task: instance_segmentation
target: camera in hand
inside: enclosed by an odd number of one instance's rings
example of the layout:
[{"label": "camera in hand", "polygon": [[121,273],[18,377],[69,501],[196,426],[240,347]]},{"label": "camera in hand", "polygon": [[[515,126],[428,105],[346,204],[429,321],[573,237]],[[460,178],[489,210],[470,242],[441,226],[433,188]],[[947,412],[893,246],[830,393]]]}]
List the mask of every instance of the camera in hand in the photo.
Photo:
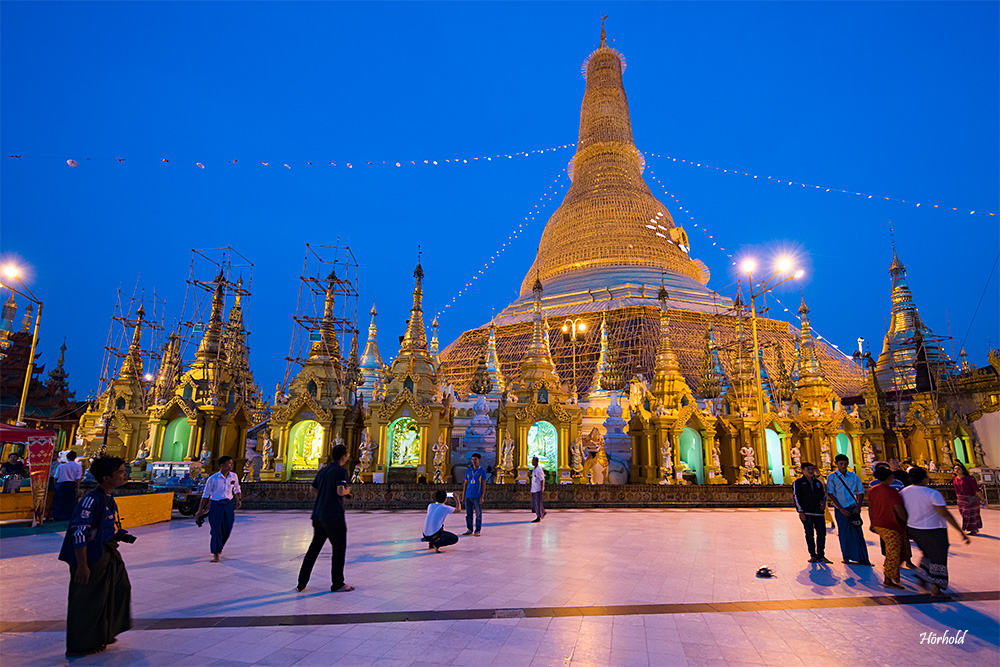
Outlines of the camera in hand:
[{"label": "camera in hand", "polygon": [[195,519],[196,525],[197,527],[201,527],[204,523],[205,519],[204,516],[199,516]]},{"label": "camera in hand", "polygon": [[122,543],[133,544],[136,542],[137,538],[129,533],[124,529],[119,528],[116,532],[113,539],[118,542]]}]

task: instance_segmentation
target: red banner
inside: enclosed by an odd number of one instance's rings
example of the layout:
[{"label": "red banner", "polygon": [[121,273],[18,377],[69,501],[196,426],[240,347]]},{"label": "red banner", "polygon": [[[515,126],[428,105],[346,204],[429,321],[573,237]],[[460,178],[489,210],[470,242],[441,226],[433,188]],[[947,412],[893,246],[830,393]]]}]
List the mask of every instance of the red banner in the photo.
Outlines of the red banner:
[{"label": "red banner", "polygon": [[33,526],[41,525],[44,519],[51,466],[56,440],[55,435],[42,435],[40,436],[28,436],[27,441],[27,456],[31,487],[32,500],[34,515]]}]

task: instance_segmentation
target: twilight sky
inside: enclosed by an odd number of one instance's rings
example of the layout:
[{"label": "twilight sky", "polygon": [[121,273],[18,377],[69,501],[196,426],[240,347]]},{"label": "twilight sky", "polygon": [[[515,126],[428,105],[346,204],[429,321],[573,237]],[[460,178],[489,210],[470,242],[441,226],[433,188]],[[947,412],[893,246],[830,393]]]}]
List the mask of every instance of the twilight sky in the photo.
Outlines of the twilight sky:
[{"label": "twilight sky", "polygon": [[[181,319],[192,249],[231,246],[253,262],[252,298],[246,311],[255,377],[268,395],[284,376],[306,243],[350,245],[359,262],[359,320],[364,333],[373,297],[378,303],[382,356],[393,357],[408,313],[418,243],[423,248],[426,322],[441,309],[441,348],[515,299],[547,219],[564,194],[571,148],[487,161],[471,159],[561,146],[576,141],[584,82],[579,67],[599,39],[601,12],[608,13],[607,33],[629,62],[624,77],[637,147],[646,154],[649,187],[690,235],[692,254],[712,269],[711,287],[732,296],[736,274],[728,253],[768,258],[793,249],[808,272],[802,283],[815,330],[849,353],[861,335],[879,352],[889,310],[890,226],[924,320],[939,335],[951,334],[979,366],[998,339],[998,271],[998,220],[1000,211],[998,5],[994,2],[651,3],[182,3],[3,2],[0,10],[0,255],[28,267],[28,284],[45,303],[40,342],[41,360],[50,370],[65,336],[70,384],[80,399],[97,387],[118,286],[165,298],[167,327]],[[524,230],[482,275],[477,274],[521,223]],[[784,305],[798,305],[797,286],[777,293]],[[772,301],[771,317],[791,317]],[[537,203],[542,213],[524,224]]]}]

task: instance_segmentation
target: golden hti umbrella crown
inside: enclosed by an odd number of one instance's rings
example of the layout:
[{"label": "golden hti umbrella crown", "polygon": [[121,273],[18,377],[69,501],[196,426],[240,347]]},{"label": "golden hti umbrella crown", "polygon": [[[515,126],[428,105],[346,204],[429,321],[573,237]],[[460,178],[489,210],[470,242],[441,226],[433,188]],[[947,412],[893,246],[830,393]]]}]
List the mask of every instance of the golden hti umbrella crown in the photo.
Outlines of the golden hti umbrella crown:
[{"label": "golden hti umbrella crown", "polygon": [[581,112],[577,151],[569,166],[572,184],[560,207],[552,215],[545,228],[534,263],[522,283],[521,295],[529,294],[536,278],[545,281],[555,276],[586,268],[622,265],[644,265],[685,274],[704,284],[708,277],[702,265],[691,260],[678,244],[686,246],[686,238],[676,226],[667,209],[651,192],[643,177],[644,159],[634,144],[627,99],[622,82],[624,63],[621,54],[607,46],[602,29],[602,42],[585,63],[586,87]]}]

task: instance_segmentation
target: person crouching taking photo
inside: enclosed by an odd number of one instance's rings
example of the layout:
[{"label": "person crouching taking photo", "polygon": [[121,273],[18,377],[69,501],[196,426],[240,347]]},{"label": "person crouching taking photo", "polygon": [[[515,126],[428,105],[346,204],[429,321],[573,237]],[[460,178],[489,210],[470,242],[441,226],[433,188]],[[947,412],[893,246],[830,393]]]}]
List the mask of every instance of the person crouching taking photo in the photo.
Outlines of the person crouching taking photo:
[{"label": "person crouching taking photo", "polygon": [[[428,505],[422,540],[429,542],[429,548],[433,548],[436,552],[440,552],[441,547],[453,545],[458,542],[458,535],[444,530],[444,524],[448,515],[461,509],[458,499],[452,494],[439,490],[434,495],[435,502]],[[455,501],[454,505],[447,504],[449,497]]]}]

